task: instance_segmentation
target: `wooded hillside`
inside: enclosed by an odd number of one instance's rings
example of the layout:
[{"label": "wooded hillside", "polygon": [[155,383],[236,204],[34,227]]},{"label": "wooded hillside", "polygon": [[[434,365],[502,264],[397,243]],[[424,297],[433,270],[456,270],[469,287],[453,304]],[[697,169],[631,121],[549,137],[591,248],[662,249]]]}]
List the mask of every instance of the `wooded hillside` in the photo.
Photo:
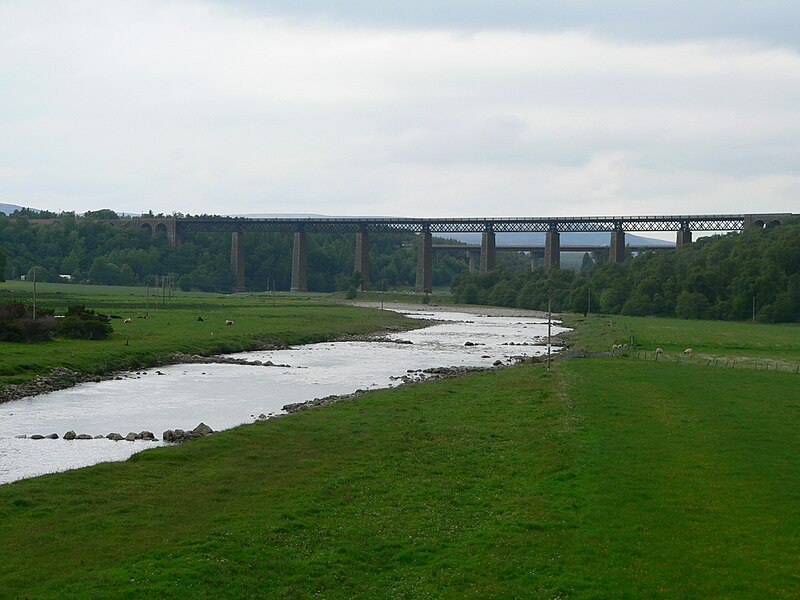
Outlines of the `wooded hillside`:
[{"label": "wooded hillside", "polygon": [[499,305],[546,310],[550,299],[553,311],[586,311],[639,316],[653,315],[726,320],[743,320],[752,318],[755,305],[755,320],[765,322],[800,322],[800,222],[774,227],[702,238],[674,252],[647,252],[618,264],[586,264],[582,271],[560,270],[547,272],[542,268],[529,273],[515,274],[501,269],[485,275],[463,274],[456,277],[451,287],[459,302]]}]

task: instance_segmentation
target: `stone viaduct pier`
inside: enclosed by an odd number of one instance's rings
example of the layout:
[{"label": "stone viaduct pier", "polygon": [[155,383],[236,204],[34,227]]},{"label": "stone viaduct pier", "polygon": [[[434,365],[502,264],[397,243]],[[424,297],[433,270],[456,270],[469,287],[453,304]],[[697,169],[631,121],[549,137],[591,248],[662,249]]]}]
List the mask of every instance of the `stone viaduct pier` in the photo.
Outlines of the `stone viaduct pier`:
[{"label": "stone viaduct pier", "polygon": [[[498,248],[496,241],[496,233],[545,232],[545,247],[517,247],[521,250],[542,252],[545,269],[560,268],[560,251],[574,248],[561,247],[560,234],[566,232],[606,232],[610,234],[609,245],[601,247],[592,246],[590,251],[607,250],[610,262],[623,262],[626,253],[625,232],[676,232],[675,249],[691,243],[693,232],[717,232],[742,230],[751,227],[766,227],[776,225],[800,215],[781,214],[570,217],[404,218],[267,218],[261,219],[221,217],[145,217],[120,220],[119,224],[147,229],[153,233],[163,232],[171,244],[179,246],[183,234],[192,231],[231,233],[230,265],[237,282],[237,290],[244,290],[244,232],[283,232],[294,236],[291,285],[291,291],[307,291],[307,234],[317,232],[356,234],[354,271],[362,273],[362,289],[369,289],[369,236],[392,231],[409,231],[418,235],[418,259],[415,288],[419,292],[432,292],[433,256],[434,248],[432,240],[434,234],[445,236],[452,233],[482,233],[479,268],[482,274],[495,267]],[[471,250],[469,246],[460,246],[462,250]]]}]

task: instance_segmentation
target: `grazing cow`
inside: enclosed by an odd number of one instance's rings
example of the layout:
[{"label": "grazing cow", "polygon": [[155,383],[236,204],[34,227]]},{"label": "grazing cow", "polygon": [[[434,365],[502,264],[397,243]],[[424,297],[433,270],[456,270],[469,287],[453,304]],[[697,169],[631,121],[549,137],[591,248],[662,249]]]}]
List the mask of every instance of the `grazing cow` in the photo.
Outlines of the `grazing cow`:
[{"label": "grazing cow", "polygon": [[132,323],[132,319],[131,318],[127,318],[122,322],[128,324]]},{"label": "grazing cow", "polygon": [[234,322],[233,320],[226,320],[224,325],[231,326],[235,323]]},{"label": "grazing cow", "polygon": [[691,348],[687,348],[682,352],[686,355],[690,355],[693,353],[693,349]]},{"label": "grazing cow", "polygon": [[198,316],[197,319],[198,322],[203,322],[204,320],[202,316]]}]

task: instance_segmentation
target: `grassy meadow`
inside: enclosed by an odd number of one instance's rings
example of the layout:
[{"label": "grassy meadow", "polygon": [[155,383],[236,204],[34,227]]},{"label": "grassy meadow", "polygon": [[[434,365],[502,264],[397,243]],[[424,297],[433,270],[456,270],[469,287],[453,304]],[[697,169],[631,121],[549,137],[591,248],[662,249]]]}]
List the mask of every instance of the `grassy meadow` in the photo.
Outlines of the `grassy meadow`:
[{"label": "grassy meadow", "polygon": [[[662,348],[664,359],[703,364],[727,365],[731,367],[773,369],[795,372],[800,365],[800,324],[755,324],[739,322],[706,321],[645,317],[599,316],[582,317],[577,315],[565,315],[565,325],[577,328],[576,333],[568,337],[573,348],[592,352],[609,351],[612,345],[635,342],[627,356],[654,359],[655,348]],[[686,348],[693,349],[692,355],[683,355]]]},{"label": "grassy meadow", "polygon": [[[644,361],[628,357],[559,360],[549,373],[543,365],[520,365],[449,380],[372,392],[355,400],[233,429],[185,445],[147,450],[122,463],[111,463],[0,486],[0,597],[173,597],[410,598],[425,597],[512,598],[708,598],[796,598],[800,591],[800,377],[794,373],[706,366],[706,362]],[[698,352],[716,351],[721,340],[761,358],[793,357],[792,337],[779,327],[702,323],[700,328],[654,319],[628,320],[570,317],[578,328],[572,346],[605,349],[609,338],[632,336],[675,352],[690,341]]]}]

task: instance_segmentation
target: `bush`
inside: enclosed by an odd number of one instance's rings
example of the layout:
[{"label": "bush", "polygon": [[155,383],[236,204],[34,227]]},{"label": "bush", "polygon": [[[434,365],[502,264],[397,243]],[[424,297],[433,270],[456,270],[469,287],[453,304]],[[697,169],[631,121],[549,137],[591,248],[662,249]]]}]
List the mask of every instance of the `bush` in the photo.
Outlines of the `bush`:
[{"label": "bush", "polygon": [[38,313],[37,319],[33,319],[33,312],[32,307],[21,302],[10,302],[0,306],[0,341],[19,342],[32,342],[43,341],[51,338],[55,332],[58,326],[52,315],[52,311],[43,310]]},{"label": "bush", "polygon": [[58,333],[63,337],[78,339],[107,339],[113,331],[109,317],[105,315],[95,313],[95,311],[86,309],[83,305],[74,305],[69,308],[66,315],[61,321]]}]

